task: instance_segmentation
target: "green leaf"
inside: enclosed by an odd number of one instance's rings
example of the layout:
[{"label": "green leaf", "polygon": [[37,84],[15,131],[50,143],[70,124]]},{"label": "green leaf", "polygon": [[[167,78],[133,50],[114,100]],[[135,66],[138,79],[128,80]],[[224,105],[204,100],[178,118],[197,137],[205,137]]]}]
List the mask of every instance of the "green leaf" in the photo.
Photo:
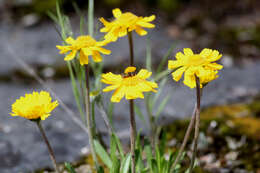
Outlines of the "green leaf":
[{"label": "green leaf", "polygon": [[162,59],[156,71],[156,74],[160,73],[162,71],[163,67],[167,61],[167,59],[170,55],[175,47],[176,47],[176,43],[175,43],[173,44],[172,44],[170,48],[169,48],[167,52]]},{"label": "green leaf", "polygon": [[108,114],[109,121],[112,127],[113,127],[113,118],[114,104],[113,102],[109,102],[107,116]]},{"label": "green leaf", "polygon": [[119,173],[120,167],[120,161],[116,158],[112,159],[113,161],[112,166],[112,170],[111,168],[110,173]]},{"label": "green leaf", "polygon": [[85,117],[81,106],[80,100],[80,96],[78,88],[76,83],[75,76],[72,69],[71,62],[67,62],[68,70],[69,68],[69,73],[71,81],[72,88],[76,103],[76,104],[81,116],[81,118],[84,122]]},{"label": "green leaf", "polygon": [[152,66],[151,57],[151,48],[150,41],[151,40],[147,39],[146,44],[146,69],[151,72],[152,71],[152,67],[150,66]]},{"label": "green leaf", "polygon": [[124,158],[124,152],[122,146],[118,137],[117,137],[113,132],[111,137],[114,138],[115,141],[117,145],[118,150],[120,154],[121,158]]},{"label": "green leaf", "polygon": [[154,78],[154,81],[158,81],[163,78],[167,76],[171,73],[171,70],[165,69],[167,70],[161,71],[161,72],[156,74]]},{"label": "green leaf", "polygon": [[134,108],[135,112],[138,116],[145,126],[147,126],[147,122],[146,121],[143,114],[138,106],[138,104],[137,106],[134,102]]},{"label": "green leaf", "polygon": [[171,95],[167,95],[161,102],[159,106],[155,115],[155,116],[157,119],[165,107],[171,97]]},{"label": "green leaf", "polygon": [[48,11],[46,12],[49,17],[57,24],[59,24],[59,22],[58,17],[51,12],[52,11]]},{"label": "green leaf", "polygon": [[76,173],[76,172],[71,164],[67,162],[65,162],[65,165],[64,163],[66,170],[70,173]]},{"label": "green leaf", "polygon": [[131,154],[129,153],[126,157],[125,162],[124,160],[123,164],[121,171],[122,169],[122,173],[128,173],[130,167],[131,159]]},{"label": "green leaf", "polygon": [[100,143],[96,140],[94,140],[94,146],[95,150],[99,156],[100,158],[106,166],[110,169],[112,168],[112,162],[109,156],[106,151]]},{"label": "green leaf", "polygon": [[165,85],[167,81],[167,78],[163,78],[163,79],[159,84],[159,88],[157,92],[156,92],[154,97],[153,98],[152,103],[152,107],[153,107],[161,94]]},{"label": "green leaf", "polygon": [[94,26],[94,0],[88,0],[89,4],[88,2],[88,32],[90,36],[93,36]]}]

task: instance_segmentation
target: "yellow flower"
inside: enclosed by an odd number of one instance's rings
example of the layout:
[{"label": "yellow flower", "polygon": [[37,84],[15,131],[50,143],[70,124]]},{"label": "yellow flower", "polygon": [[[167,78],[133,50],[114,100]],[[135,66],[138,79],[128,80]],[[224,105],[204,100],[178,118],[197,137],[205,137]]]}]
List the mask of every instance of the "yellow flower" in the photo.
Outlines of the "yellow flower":
[{"label": "yellow flower", "polygon": [[103,92],[108,92],[114,90],[115,90],[111,98],[112,103],[113,102],[120,102],[121,99],[125,96],[126,99],[129,99],[144,98],[143,92],[147,92],[151,91],[156,92],[155,88],[158,88],[158,85],[154,82],[147,81],[146,79],[150,77],[152,73],[152,72],[147,71],[146,69],[141,69],[136,75],[135,72],[136,68],[134,67],[128,67],[127,69],[126,67],[124,74],[122,75],[117,75],[110,72],[105,74],[102,74],[102,79],[100,80],[104,83],[109,84],[111,85],[103,89]]},{"label": "yellow flower", "polygon": [[148,23],[155,19],[155,15],[153,15],[149,17],[139,17],[130,12],[122,13],[120,9],[117,8],[112,11],[114,16],[116,19],[110,22],[106,21],[104,18],[100,18],[100,20],[104,25],[103,29],[102,27],[100,31],[101,32],[107,32],[106,36],[105,34],[105,39],[107,40],[116,41],[119,37],[123,37],[124,36],[129,32],[135,30],[138,35],[143,36],[147,34],[147,30],[146,32],[143,28],[154,28],[155,26],[154,24]]},{"label": "yellow flower", "polygon": [[217,74],[219,70],[223,68],[223,66],[219,64],[218,64],[214,62],[220,59],[222,55],[216,50],[212,50],[207,48],[203,49],[200,54],[194,54],[192,50],[188,48],[184,48],[184,54],[180,52],[179,51],[176,55],[176,60],[169,60],[168,65],[168,69],[173,70],[173,69],[177,69],[172,74],[172,76],[175,81],[179,81],[181,78],[183,73],[185,73],[184,75],[184,79],[183,83],[193,89],[196,85],[196,81],[195,74],[200,80],[200,87],[217,78],[218,76]]},{"label": "yellow flower", "polygon": [[56,101],[52,102],[52,98],[51,98],[49,93],[45,91],[40,91],[42,92],[34,92],[31,94],[25,94],[25,96],[18,99],[12,105],[12,113],[9,113],[13,116],[19,116],[30,120],[34,120],[39,119],[44,120],[50,115],[51,111],[57,107],[58,105],[58,101]]},{"label": "yellow flower", "polygon": [[104,46],[108,43],[104,41],[99,42],[92,38],[91,36],[87,35],[85,36],[80,36],[75,40],[71,37],[69,37],[64,41],[69,45],[63,46],[58,45],[56,46],[59,50],[60,48],[60,54],[64,54],[70,51],[70,53],[66,56],[64,60],[67,61],[74,59],[78,51],[79,51],[79,60],[81,65],[88,64],[88,56],[92,56],[94,61],[97,62],[101,62],[102,60],[102,56],[101,58],[100,52],[107,55],[111,53],[111,51],[103,48],[101,47]]}]

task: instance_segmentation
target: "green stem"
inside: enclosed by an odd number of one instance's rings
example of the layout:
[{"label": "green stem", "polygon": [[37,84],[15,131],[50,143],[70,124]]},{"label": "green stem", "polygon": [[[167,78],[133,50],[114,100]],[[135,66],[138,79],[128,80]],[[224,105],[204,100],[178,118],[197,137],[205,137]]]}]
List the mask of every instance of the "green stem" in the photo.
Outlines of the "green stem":
[{"label": "green stem", "polygon": [[[134,173],[135,173],[135,147],[136,129],[136,125],[134,111],[134,100],[129,100],[130,118],[130,132],[131,150],[131,162],[132,160],[131,168],[131,172]],[[130,55],[130,66],[134,66],[134,54],[133,45],[132,32],[128,32],[129,47]]]},{"label": "green stem", "polygon": [[88,3],[88,31],[90,36],[93,36],[94,28],[94,0],[89,0]]},{"label": "green stem", "polygon": [[94,140],[92,128],[91,118],[90,113],[91,115],[90,110],[90,96],[89,79],[89,65],[86,65],[86,93],[85,100],[86,106],[85,104],[86,108],[85,107],[86,111],[86,116],[88,132],[89,139],[90,149],[93,159],[95,163],[96,169],[98,169],[98,165],[99,165],[98,163],[96,154],[94,148]]},{"label": "green stem", "polygon": [[201,95],[200,82],[198,77],[196,76],[195,75],[196,81],[196,85],[197,101],[196,113],[195,128],[195,133],[193,143],[194,143],[193,145],[193,149],[191,162],[189,170],[189,173],[191,173],[193,169],[196,156],[197,152],[197,148],[199,133],[200,117],[200,107]]},{"label": "green stem", "polygon": [[51,160],[53,164],[54,168],[56,172],[56,173],[60,173],[60,172],[58,168],[54,153],[52,148],[49,142],[45,133],[41,124],[40,120],[38,121],[36,121],[36,123],[44,140],[44,142],[45,142],[48,149]]},{"label": "green stem", "polygon": [[185,134],[184,139],[182,143],[181,147],[175,160],[173,166],[173,170],[174,170],[180,159],[182,155],[183,151],[184,150],[188,140],[193,127],[196,115],[196,108],[197,106],[195,105],[192,115],[190,122]]}]

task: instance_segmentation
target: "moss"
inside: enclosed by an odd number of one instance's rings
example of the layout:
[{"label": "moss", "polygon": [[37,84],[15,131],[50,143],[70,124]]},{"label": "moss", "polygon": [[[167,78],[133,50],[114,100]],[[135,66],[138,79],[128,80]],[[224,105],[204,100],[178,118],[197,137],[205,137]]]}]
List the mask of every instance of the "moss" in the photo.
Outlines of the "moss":
[{"label": "moss", "polygon": [[[260,119],[256,116],[260,110],[260,104],[258,100],[255,100],[254,102],[247,104],[236,104],[215,106],[205,109],[201,111],[201,118],[200,131],[205,134],[206,137],[211,138],[212,141],[208,143],[207,148],[200,149],[199,154],[201,157],[205,154],[211,153],[215,154],[217,159],[221,161],[221,168],[229,167],[225,157],[227,153],[233,151],[238,153],[237,162],[239,164],[231,165],[235,168],[244,169],[250,171],[252,171],[260,167],[260,151],[259,153],[260,147],[259,141],[260,137]],[[172,124],[165,127],[167,131],[167,139],[170,140],[173,138],[176,138],[178,142],[178,148],[183,139],[184,135],[189,123],[189,119],[187,120],[177,120]],[[232,139],[236,146],[235,148],[230,148],[230,143],[228,139]],[[183,164],[187,166],[189,162],[186,158]],[[192,142],[191,136],[188,143],[189,146]]]}]

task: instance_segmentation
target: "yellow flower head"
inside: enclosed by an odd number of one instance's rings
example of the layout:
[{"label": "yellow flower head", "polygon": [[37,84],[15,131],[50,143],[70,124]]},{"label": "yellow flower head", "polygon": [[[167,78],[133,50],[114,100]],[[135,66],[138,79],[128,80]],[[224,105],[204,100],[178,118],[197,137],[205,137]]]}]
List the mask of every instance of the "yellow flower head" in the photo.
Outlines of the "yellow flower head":
[{"label": "yellow flower head", "polygon": [[138,35],[143,36],[147,34],[147,30],[146,32],[143,28],[154,28],[155,26],[154,24],[148,23],[155,19],[155,15],[153,15],[149,17],[139,17],[130,12],[122,13],[120,9],[117,8],[112,11],[115,18],[116,19],[110,22],[106,21],[104,18],[100,18],[100,20],[104,25],[103,29],[102,27],[100,31],[101,32],[107,32],[106,36],[105,34],[105,39],[111,41],[116,41],[119,37],[123,37],[124,36],[129,32],[135,30]]},{"label": "yellow flower head", "polygon": [[60,54],[64,54],[70,51],[70,53],[66,56],[64,60],[67,61],[74,59],[78,51],[79,51],[80,55],[79,60],[81,65],[88,64],[88,56],[92,56],[94,61],[97,62],[101,62],[102,60],[100,53],[105,54],[107,55],[111,53],[111,51],[103,48],[101,47],[104,46],[108,43],[104,41],[99,42],[92,38],[92,37],[88,35],[86,36],[79,36],[75,41],[72,37],[68,37],[65,41],[68,45],[64,46],[57,45],[56,47],[60,50]]},{"label": "yellow flower head", "polygon": [[176,54],[176,60],[169,60],[168,63],[168,69],[173,70],[173,69],[177,69],[172,74],[172,76],[175,81],[179,81],[181,78],[183,73],[185,73],[184,75],[184,79],[183,83],[193,89],[196,85],[196,81],[195,74],[200,80],[200,87],[217,78],[218,76],[217,74],[219,70],[223,68],[223,66],[219,64],[218,64],[214,62],[220,59],[222,55],[216,50],[212,50],[207,48],[203,49],[200,54],[194,54],[192,50],[188,48],[184,48],[184,55],[181,51]]},{"label": "yellow flower head", "polygon": [[25,96],[18,99],[12,105],[12,113],[9,113],[13,116],[19,116],[30,120],[34,120],[39,119],[44,120],[50,115],[51,111],[57,107],[58,105],[58,101],[56,101],[52,102],[52,98],[51,98],[49,93],[45,91],[40,91],[42,92],[34,92],[31,94],[25,94]]},{"label": "yellow flower head", "polygon": [[103,92],[108,92],[114,90],[115,90],[111,98],[112,103],[113,102],[120,102],[121,99],[125,96],[126,99],[129,99],[144,98],[143,92],[150,92],[148,91],[158,92],[154,89],[159,87],[158,86],[155,82],[153,82],[147,81],[146,79],[150,77],[152,73],[152,72],[147,71],[146,69],[141,69],[136,75],[135,72],[136,68],[134,67],[130,67],[126,68],[123,75],[117,75],[110,72],[105,74],[102,74],[102,79],[100,80],[104,83],[109,84],[111,85],[103,89]]}]

